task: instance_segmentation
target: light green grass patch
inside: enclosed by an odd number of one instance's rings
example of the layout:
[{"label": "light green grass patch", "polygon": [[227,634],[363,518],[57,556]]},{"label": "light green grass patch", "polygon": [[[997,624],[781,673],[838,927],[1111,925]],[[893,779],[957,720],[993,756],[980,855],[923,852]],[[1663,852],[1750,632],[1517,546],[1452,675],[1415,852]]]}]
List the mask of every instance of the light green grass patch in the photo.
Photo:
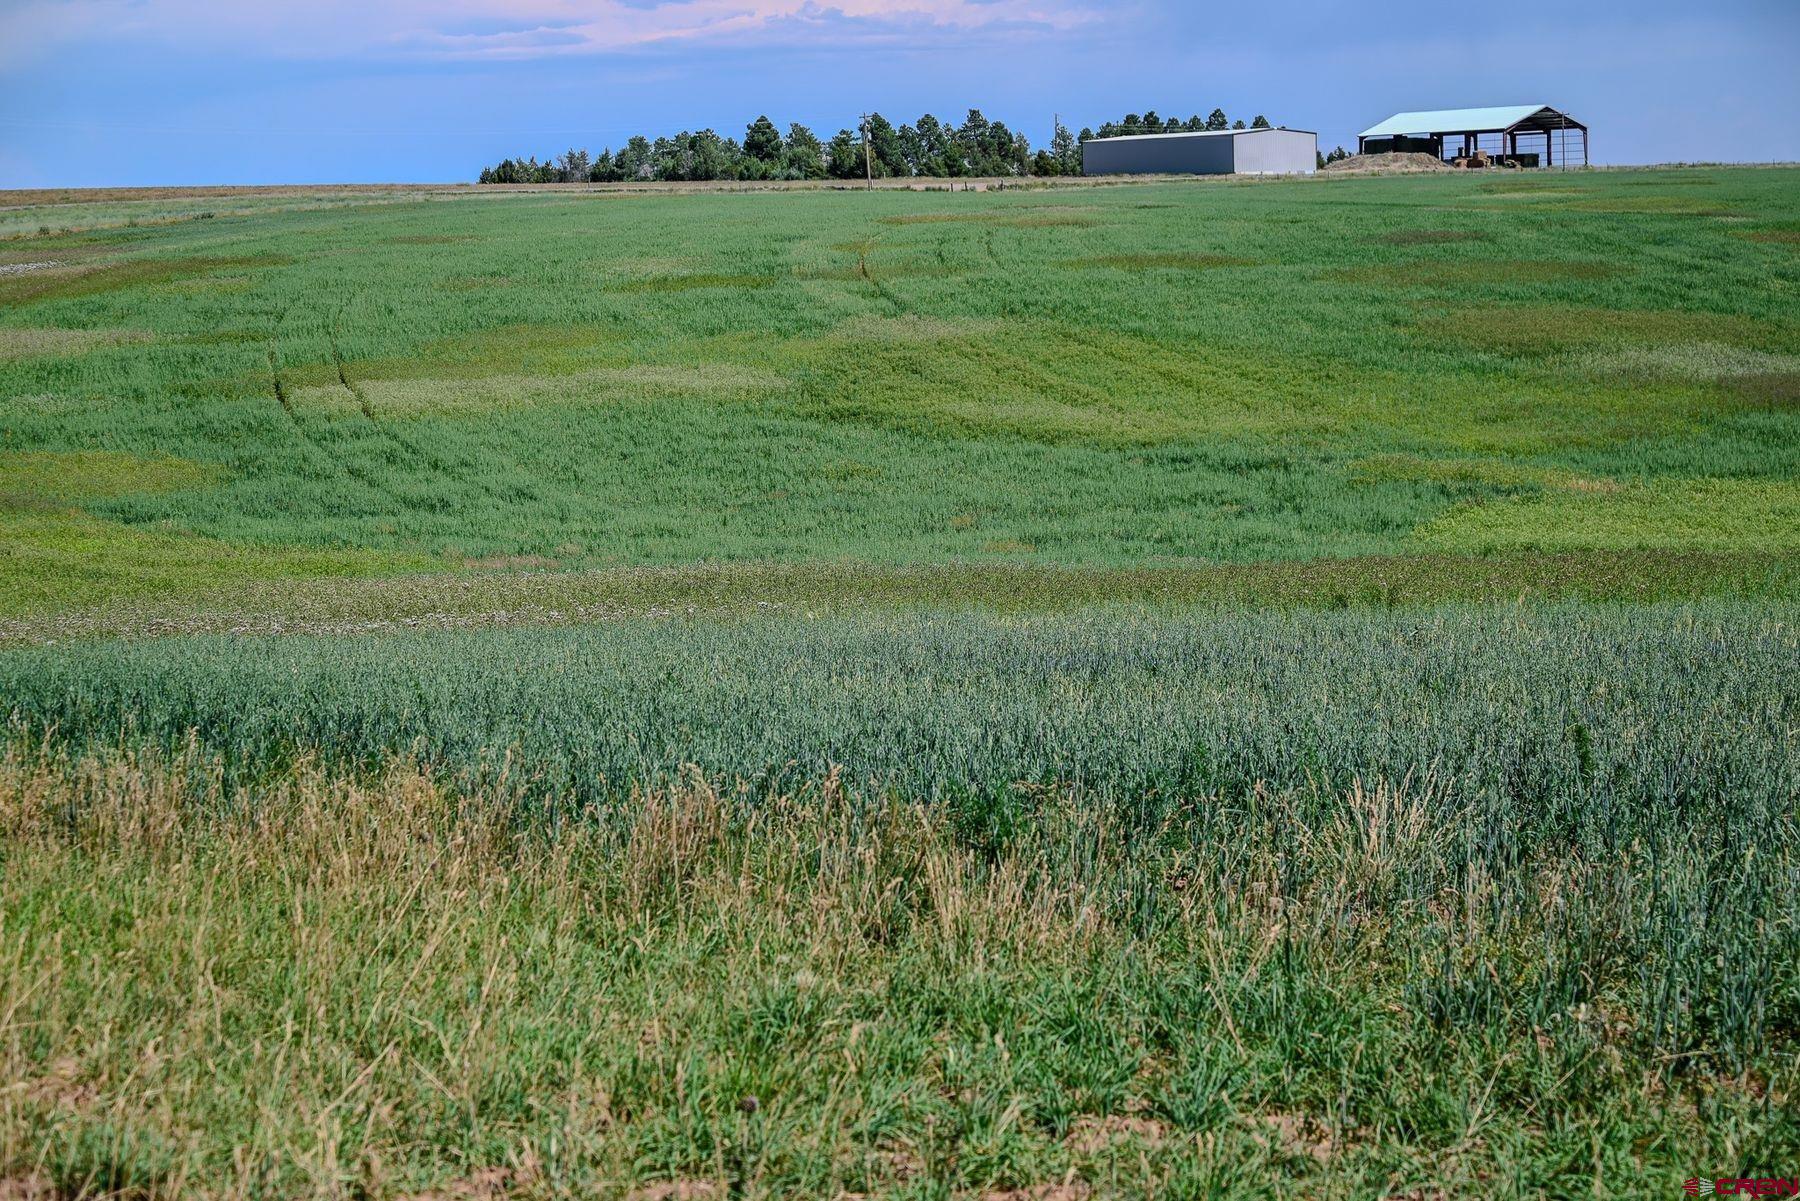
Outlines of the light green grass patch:
[{"label": "light green grass patch", "polygon": [[0,615],[73,609],[148,597],[181,597],[219,591],[252,580],[361,576],[419,570],[440,564],[433,557],[354,550],[315,550],[237,545],[175,531],[137,527],[77,512],[10,508],[0,510]]},{"label": "light green grass patch", "polygon": [[1443,549],[1470,552],[1527,548],[1551,551],[1606,548],[1692,548],[1713,551],[1752,551],[1789,552],[1800,548],[1800,484],[1787,481],[1677,480],[1543,493],[1463,506],[1421,527],[1417,535],[1424,544]]},{"label": "light green grass patch", "polygon": [[1585,477],[1564,470],[1492,459],[1429,459],[1406,455],[1381,455],[1364,460],[1355,467],[1355,477],[1370,483],[1399,480],[1428,482],[1456,486],[1512,490],[1557,488],[1585,492],[1613,490],[1620,487],[1615,481]]},{"label": "light green grass patch", "polygon": [[1113,269],[1127,271],[1171,270],[1182,271],[1196,271],[1227,267],[1243,267],[1256,265],[1253,260],[1238,256],[1201,252],[1169,252],[1163,253],[1125,254],[1097,256],[1073,260],[1067,265],[1077,268]]},{"label": "light green grass patch", "polygon": [[295,390],[291,395],[296,408],[345,416],[366,402],[374,418],[411,418],[431,415],[470,418],[550,405],[575,406],[630,403],[661,399],[698,398],[733,400],[777,392],[789,386],[789,379],[773,372],[745,364],[718,362],[679,366],[652,364],[596,369],[572,375],[552,376],[510,375],[473,378],[422,378],[357,382],[355,392],[340,385],[316,385]]},{"label": "light green grass patch", "polygon": [[1671,195],[1641,194],[1630,196],[1591,197],[1568,202],[1567,207],[1574,211],[1621,215],[1668,216],[1715,218],[1743,217],[1747,214],[1705,198]]},{"label": "light green grass patch", "polygon": [[829,337],[850,344],[861,342],[931,343],[961,338],[984,337],[998,334],[1006,330],[1006,323],[990,318],[940,316],[910,313],[896,316],[863,315],[846,320],[832,330]]},{"label": "light green grass patch", "polygon": [[98,349],[148,341],[152,336],[148,331],[124,329],[73,329],[53,328],[0,328],[0,361],[38,357],[67,357]]},{"label": "light green grass patch", "polygon": [[1485,240],[1490,236],[1484,231],[1464,229],[1429,229],[1417,229],[1397,230],[1377,236],[1370,240],[1380,244],[1406,246],[1417,245],[1430,245]]},{"label": "light green grass patch", "polygon": [[[358,330],[350,323],[339,336],[346,376],[360,383],[369,381],[475,379],[506,376],[566,376],[602,366],[622,367],[629,364],[629,348],[620,331],[599,325],[511,323],[427,340],[408,353],[360,358],[353,351]],[[312,361],[282,362],[283,378],[291,389],[339,384],[339,365],[331,360],[328,342],[315,343],[320,357]],[[256,386],[266,386],[266,376]]]},{"label": "light green grass patch", "polygon": [[1045,210],[1021,212],[991,209],[964,213],[935,213],[892,215],[877,218],[884,224],[900,226],[938,224],[973,223],[997,227],[1020,228],[1039,228],[1060,226],[1077,227],[1089,227],[1099,224],[1094,217],[1080,213]]},{"label": "light green grass patch", "polygon": [[224,482],[226,473],[216,466],[167,456],[142,456],[102,451],[0,453],[0,613],[7,616],[157,596],[193,596],[255,579],[364,575],[436,565],[435,559],[360,551],[306,550],[235,545],[170,529],[135,526],[86,513],[70,506],[125,497],[211,488]]},{"label": "light green grass patch", "polygon": [[699,272],[693,273],[647,277],[628,281],[615,286],[613,290],[623,293],[674,293],[714,289],[737,290],[767,288],[778,282],[776,276],[766,274]]},{"label": "light green grass patch", "polygon": [[214,466],[168,456],[140,456],[106,451],[0,451],[0,507],[68,503],[111,498],[138,493],[155,493],[213,486],[223,481],[225,472]]},{"label": "light green grass patch", "polygon": [[1740,377],[1800,373],[1800,355],[1765,352],[1713,342],[1690,342],[1652,345],[1631,345],[1608,351],[1587,353],[1575,359],[1583,370],[1602,377],[1616,375],[1691,379],[1709,381]]}]

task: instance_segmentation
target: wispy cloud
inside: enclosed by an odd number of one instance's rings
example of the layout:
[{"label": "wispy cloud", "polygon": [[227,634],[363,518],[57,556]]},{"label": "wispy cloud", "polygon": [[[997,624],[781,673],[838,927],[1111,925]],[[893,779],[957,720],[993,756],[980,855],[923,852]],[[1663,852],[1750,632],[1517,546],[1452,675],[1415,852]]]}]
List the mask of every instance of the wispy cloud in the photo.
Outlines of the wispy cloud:
[{"label": "wispy cloud", "polygon": [[385,4],[355,0],[269,0],[253,4],[221,4],[213,0],[23,0],[0,11],[0,43],[13,61],[47,55],[66,43],[102,39],[157,40],[190,48],[233,48],[268,57],[514,59],[638,50],[662,45],[769,46],[931,45],[949,39],[1058,33],[1093,24],[1105,13],[1095,0],[737,0],[401,0]]}]

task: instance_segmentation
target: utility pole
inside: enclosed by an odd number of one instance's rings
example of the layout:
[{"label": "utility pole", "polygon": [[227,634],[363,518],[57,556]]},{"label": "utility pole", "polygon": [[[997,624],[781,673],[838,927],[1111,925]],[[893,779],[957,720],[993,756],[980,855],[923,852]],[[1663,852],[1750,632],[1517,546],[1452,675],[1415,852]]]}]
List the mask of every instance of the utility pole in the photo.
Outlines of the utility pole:
[{"label": "utility pole", "polygon": [[862,127],[863,143],[865,162],[866,187],[868,191],[873,191],[871,132],[869,117],[865,114]]}]

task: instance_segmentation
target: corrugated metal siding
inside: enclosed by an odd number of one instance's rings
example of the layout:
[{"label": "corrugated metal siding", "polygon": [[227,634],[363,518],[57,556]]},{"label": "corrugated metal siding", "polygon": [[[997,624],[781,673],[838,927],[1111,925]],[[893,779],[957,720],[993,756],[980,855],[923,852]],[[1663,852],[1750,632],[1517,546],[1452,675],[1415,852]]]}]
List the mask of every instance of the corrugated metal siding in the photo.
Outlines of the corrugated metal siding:
[{"label": "corrugated metal siding", "polygon": [[1192,174],[1230,174],[1234,169],[1233,138],[1196,134],[1189,136],[1172,135],[1095,139],[1083,144],[1083,172],[1088,175],[1181,173]]},{"label": "corrugated metal siding", "polygon": [[1399,113],[1364,131],[1359,135],[1365,138],[1395,135],[1426,135],[1439,133],[1505,129],[1549,106],[1543,105],[1517,105],[1480,108],[1424,111]]},{"label": "corrugated metal siding", "polygon": [[1316,135],[1307,131],[1259,129],[1236,131],[1216,131],[1094,139],[1083,144],[1083,170],[1086,175],[1129,174],[1168,174],[1297,173],[1313,171],[1316,165]]},{"label": "corrugated metal siding", "polygon": [[1235,154],[1235,172],[1239,174],[1286,174],[1309,173],[1315,170],[1317,157],[1317,137],[1314,133],[1292,130],[1262,130],[1249,132],[1233,139]]}]

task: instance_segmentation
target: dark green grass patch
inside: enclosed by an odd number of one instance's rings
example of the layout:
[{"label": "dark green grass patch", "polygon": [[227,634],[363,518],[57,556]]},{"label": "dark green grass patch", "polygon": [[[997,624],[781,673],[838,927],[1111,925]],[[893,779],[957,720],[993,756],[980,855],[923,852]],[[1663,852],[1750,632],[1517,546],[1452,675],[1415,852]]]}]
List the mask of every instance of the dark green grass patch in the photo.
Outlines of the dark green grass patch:
[{"label": "dark green grass patch", "polygon": [[1748,374],[1731,378],[1728,384],[1731,390],[1751,404],[1772,409],[1792,409],[1800,404],[1800,372],[1768,372]]},{"label": "dark green grass patch", "polygon": [[1425,317],[1418,325],[1420,334],[1486,350],[1536,354],[1575,347],[1611,344],[1677,342],[1710,342],[1755,348],[1793,346],[1792,336],[1772,325],[1739,316],[1713,313],[1645,310],[1625,310],[1572,306],[1488,305]]},{"label": "dark green grass patch", "polygon": [[210,273],[281,266],[293,261],[279,253],[236,256],[195,256],[131,259],[103,265],[80,265],[0,278],[0,302],[19,305],[54,300],[70,300],[118,291],[149,288]]},{"label": "dark green grass patch", "polygon": [[1535,261],[1478,257],[1451,261],[1433,260],[1372,265],[1336,272],[1331,278],[1345,282],[1382,284],[1390,286],[1441,289],[1458,289],[1525,284],[1533,285],[1613,279],[1626,271],[1617,264],[1587,261]]}]

